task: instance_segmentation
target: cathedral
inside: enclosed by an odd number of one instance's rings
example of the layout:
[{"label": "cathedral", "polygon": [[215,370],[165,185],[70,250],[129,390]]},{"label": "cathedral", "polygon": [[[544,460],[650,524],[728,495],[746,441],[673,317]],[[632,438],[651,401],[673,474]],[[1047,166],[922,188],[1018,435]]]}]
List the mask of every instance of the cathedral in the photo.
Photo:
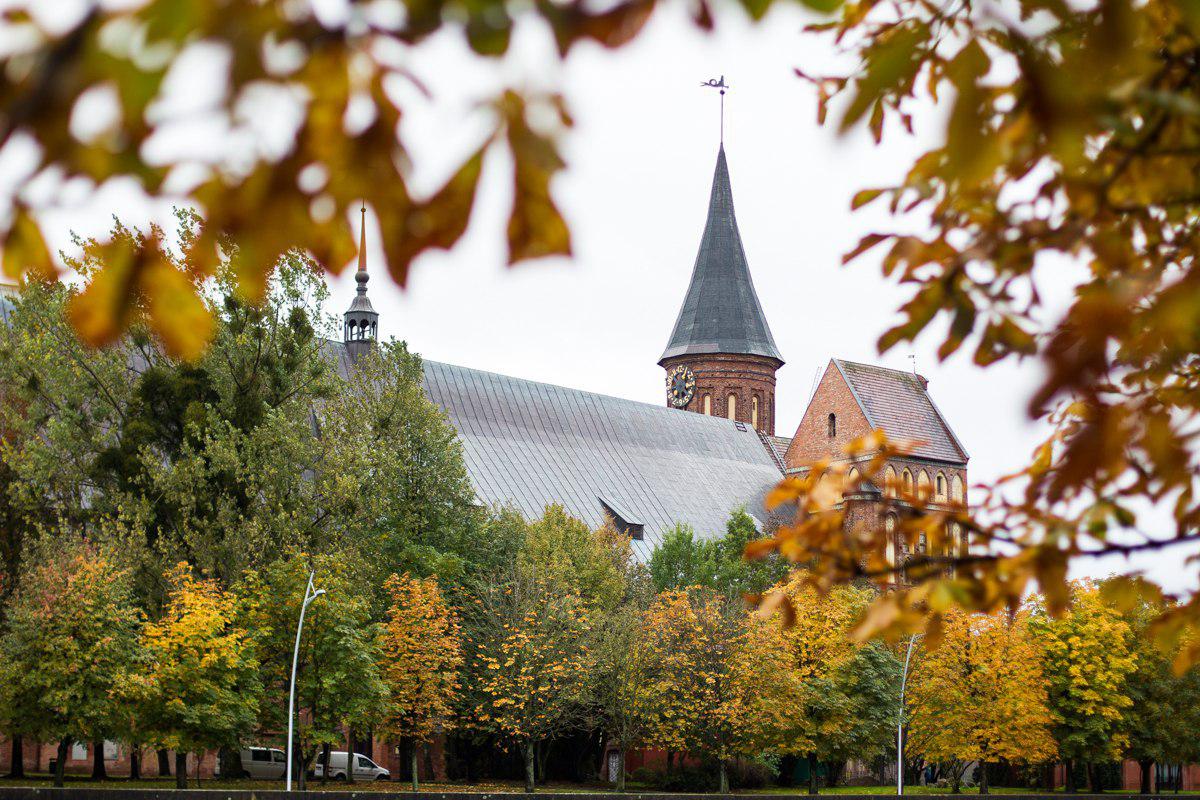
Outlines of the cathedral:
[{"label": "cathedral", "polygon": [[[905,493],[928,497],[936,505],[965,504],[968,454],[928,393],[928,382],[921,375],[832,358],[791,438],[776,433],[776,372],[785,364],[756,293],[737,223],[724,146],[718,151],[708,210],[690,283],[659,364],[665,372],[665,402],[660,406],[426,360],[424,387],[457,431],[474,491],[481,505],[511,505],[531,519],[540,516],[547,505],[556,503],[594,528],[609,521],[630,536],[640,556],[647,557],[669,529],[682,522],[706,538],[720,535],[732,510],[744,507],[764,532],[771,527],[762,498],[784,476],[804,473],[807,463],[822,458],[842,459],[845,444],[878,428],[890,438],[919,443],[906,457],[889,462],[880,486],[867,482],[842,500],[853,522],[894,527],[896,508]],[[375,342],[379,318],[368,297],[364,237],[356,277],[357,293],[344,317],[343,341],[330,343],[340,371],[348,373],[357,354]]]}]

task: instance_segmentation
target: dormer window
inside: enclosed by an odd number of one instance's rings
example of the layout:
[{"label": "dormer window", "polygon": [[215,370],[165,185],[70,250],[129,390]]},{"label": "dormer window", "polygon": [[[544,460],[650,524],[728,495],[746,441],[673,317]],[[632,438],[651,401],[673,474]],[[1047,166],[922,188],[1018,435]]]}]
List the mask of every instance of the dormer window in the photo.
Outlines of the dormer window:
[{"label": "dormer window", "polygon": [[828,437],[832,439],[837,437],[837,425],[836,416],[833,412],[828,415]]}]

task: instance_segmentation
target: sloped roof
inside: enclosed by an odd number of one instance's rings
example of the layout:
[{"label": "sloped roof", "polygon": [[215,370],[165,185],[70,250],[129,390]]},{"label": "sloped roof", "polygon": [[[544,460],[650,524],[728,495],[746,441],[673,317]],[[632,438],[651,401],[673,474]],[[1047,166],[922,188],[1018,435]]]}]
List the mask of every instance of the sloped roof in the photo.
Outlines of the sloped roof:
[{"label": "sloped roof", "polygon": [[754,287],[737,225],[724,146],[719,150],[712,187],[707,220],[688,289],[673,331],[661,360],[685,354],[723,353],[762,355],[784,362],[776,346]]},{"label": "sloped roof", "polygon": [[592,527],[603,524],[605,502],[628,520],[644,524],[644,540],[634,544],[645,557],[674,523],[688,523],[703,538],[722,534],[731,511],[742,506],[762,524],[768,519],[762,504],[765,493],[781,478],[781,471],[754,428],[734,421],[436,362],[425,361],[425,388],[431,399],[445,410],[461,441],[470,478],[479,500],[486,505],[513,505],[529,518],[539,517],[547,504],[556,503]]},{"label": "sloped roof", "polygon": [[833,363],[843,376],[872,428],[880,428],[892,439],[905,439],[922,443],[911,453],[916,457],[965,464],[969,456],[932,400],[921,377],[908,372],[833,358]]}]

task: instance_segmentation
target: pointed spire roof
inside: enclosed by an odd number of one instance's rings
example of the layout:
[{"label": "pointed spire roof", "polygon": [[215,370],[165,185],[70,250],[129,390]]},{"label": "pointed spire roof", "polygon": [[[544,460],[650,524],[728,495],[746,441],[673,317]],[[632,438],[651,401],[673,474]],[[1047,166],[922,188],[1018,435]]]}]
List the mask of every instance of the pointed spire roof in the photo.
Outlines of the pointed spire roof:
[{"label": "pointed spire roof", "polygon": [[357,269],[355,279],[357,284],[355,297],[346,313],[348,315],[358,313],[376,314],[367,295],[367,285],[369,281],[366,258],[366,239],[365,235],[366,217],[365,202],[361,210],[360,240]]},{"label": "pointed spire roof", "polygon": [[707,220],[687,293],[671,336],[660,362],[673,357],[688,354],[722,353],[760,355],[783,362],[774,341],[753,284],[737,225],[725,152],[722,144],[718,154]]}]

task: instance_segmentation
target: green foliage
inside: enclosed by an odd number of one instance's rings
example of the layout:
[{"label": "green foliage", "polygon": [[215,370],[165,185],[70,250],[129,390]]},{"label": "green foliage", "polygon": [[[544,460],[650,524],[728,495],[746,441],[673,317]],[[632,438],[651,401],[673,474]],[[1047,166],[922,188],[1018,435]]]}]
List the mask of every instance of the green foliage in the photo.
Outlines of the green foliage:
[{"label": "green foliage", "polygon": [[663,536],[661,543],[652,552],[649,564],[651,578],[657,591],[662,592],[680,589],[692,586],[711,586],[715,583],[716,555],[710,543],[697,538],[692,528],[685,524],[677,524]]},{"label": "green foliage", "polygon": [[364,584],[355,559],[340,555],[310,555],[292,550],[262,570],[249,572],[237,588],[245,606],[243,614],[259,656],[264,693],[259,726],[277,731],[286,728],[288,688],[296,630],[310,570],[315,570],[315,585],[326,592],[309,605],[300,645],[296,684],[297,736],[303,761],[308,764],[322,744],[344,741],[344,724],[362,728],[375,723],[388,695],[379,673],[378,626],[372,621],[370,591]]}]

